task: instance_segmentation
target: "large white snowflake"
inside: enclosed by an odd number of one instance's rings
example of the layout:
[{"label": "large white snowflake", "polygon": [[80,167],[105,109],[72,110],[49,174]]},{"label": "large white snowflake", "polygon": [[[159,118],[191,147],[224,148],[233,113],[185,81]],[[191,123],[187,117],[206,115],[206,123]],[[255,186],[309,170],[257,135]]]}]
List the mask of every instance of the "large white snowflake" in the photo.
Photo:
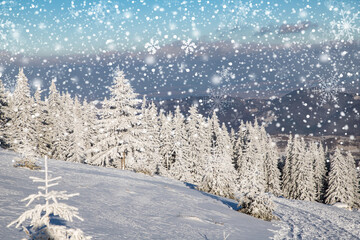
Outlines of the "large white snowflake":
[{"label": "large white snowflake", "polygon": [[209,107],[207,111],[207,114],[211,115],[214,111],[224,115],[227,111],[232,102],[230,99],[227,89],[224,87],[220,87],[218,88],[214,88],[208,89],[209,97],[210,98],[206,101],[209,105]]},{"label": "large white snowflake", "polygon": [[353,13],[349,10],[345,11],[346,10],[341,10],[340,13],[340,20],[336,21],[331,21],[330,25],[331,27],[331,31],[333,34],[336,40],[353,42],[352,41],[354,40],[354,35],[359,34],[360,32],[360,28],[356,23],[358,19],[359,13],[360,12]]},{"label": "large white snowflake", "polygon": [[7,74],[5,74],[2,79],[4,87],[9,91],[12,92],[15,90],[16,84],[16,79],[11,77]]},{"label": "large white snowflake", "polygon": [[159,41],[157,40],[150,39],[150,41],[149,42],[145,44],[145,47],[150,54],[154,54],[156,53],[158,49],[160,49],[159,45]]},{"label": "large white snowflake", "polygon": [[187,39],[189,40],[183,40],[182,43],[181,49],[184,50],[186,55],[191,54],[194,52],[197,47],[193,41],[192,43],[192,39]]},{"label": "large white snowflake", "polygon": [[222,69],[216,71],[220,78],[221,78],[221,82],[228,82],[232,79],[235,79],[235,74],[232,72],[230,67],[228,67],[222,66]]},{"label": "large white snowflake", "polygon": [[319,101],[320,106],[321,106],[329,102],[337,103],[338,101],[338,93],[343,91],[343,89],[340,85],[340,80],[341,74],[340,76],[336,74],[335,75],[328,78],[326,78],[319,76],[319,81],[317,85],[314,90],[314,92],[318,93],[320,102]]}]

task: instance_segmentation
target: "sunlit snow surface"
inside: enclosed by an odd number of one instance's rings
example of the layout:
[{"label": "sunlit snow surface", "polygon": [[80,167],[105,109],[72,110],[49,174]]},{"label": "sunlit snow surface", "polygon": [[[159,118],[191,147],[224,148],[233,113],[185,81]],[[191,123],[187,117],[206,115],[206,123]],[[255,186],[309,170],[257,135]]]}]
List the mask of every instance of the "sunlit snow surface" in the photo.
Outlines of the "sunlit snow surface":
[{"label": "sunlit snow surface", "polygon": [[[152,177],[127,171],[82,165],[59,161],[49,160],[49,169],[56,176],[62,176],[58,190],[66,190],[70,193],[80,193],[80,197],[75,197],[65,203],[79,208],[80,216],[86,220],[84,222],[76,221],[66,224],[82,229],[87,235],[91,235],[95,239],[215,239],[223,239],[223,232],[230,235],[229,239],[266,239],[273,235],[268,229],[275,229],[271,223],[262,221],[232,210],[237,206],[235,202],[197,191],[187,187],[184,183],[156,176]],[[25,203],[19,201],[37,190],[37,185],[30,181],[29,176],[39,176],[44,173],[22,169],[13,168],[11,160],[16,154],[2,151],[0,157],[1,172],[0,177],[0,239],[20,239],[26,235],[18,229],[4,227],[14,220],[26,209]]]},{"label": "sunlit snow surface", "polygon": [[[281,220],[270,223],[259,220],[232,210],[236,207],[236,202],[197,191],[183,183],[157,176],[152,177],[127,171],[90,166],[60,161],[49,160],[49,168],[55,176],[63,176],[58,190],[66,190],[71,193],[79,192],[81,196],[72,198],[67,204],[78,207],[80,214],[85,220],[84,222],[76,221],[67,225],[80,228],[95,239],[223,239],[223,233],[230,234],[229,239],[283,239],[359,239],[360,233],[360,213],[346,210],[318,203],[279,198],[274,200],[277,206],[275,213]],[[31,193],[35,193],[37,185],[29,181],[29,176],[38,176],[42,173],[25,169],[17,169],[12,167],[12,160],[15,154],[1,149],[0,156],[0,165],[1,169],[0,180],[0,239],[20,239],[25,234],[17,229],[4,227],[20,215],[26,208],[21,200]]]}]

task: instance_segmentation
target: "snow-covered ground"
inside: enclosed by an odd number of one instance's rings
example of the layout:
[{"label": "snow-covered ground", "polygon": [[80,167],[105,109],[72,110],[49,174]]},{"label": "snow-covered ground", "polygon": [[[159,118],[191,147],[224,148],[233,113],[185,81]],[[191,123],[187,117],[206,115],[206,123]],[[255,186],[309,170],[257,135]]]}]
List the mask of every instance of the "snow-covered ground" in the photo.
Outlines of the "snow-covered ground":
[{"label": "snow-covered ground", "polygon": [[323,204],[312,202],[294,200],[290,200],[282,198],[277,198],[275,201],[277,208],[275,214],[282,220],[273,223],[281,228],[275,235],[274,239],[360,239],[360,212],[355,212]]},{"label": "snow-covered ground", "polygon": [[[276,215],[283,221],[265,222],[235,211],[236,202],[194,190],[192,186],[176,181],[157,176],[152,177],[127,171],[97,167],[60,161],[49,160],[49,168],[54,176],[62,176],[58,190],[66,190],[70,193],[80,192],[80,196],[72,198],[65,203],[79,208],[80,216],[84,218],[85,222],[75,221],[67,225],[80,228],[95,239],[223,239],[223,233],[230,234],[229,239],[267,239],[275,235],[275,239],[357,239],[360,235],[360,213],[340,209],[322,204],[299,201],[292,201],[280,198],[275,200],[277,205]],[[43,176],[42,172],[16,168],[12,167],[12,160],[16,155],[12,152],[0,149],[0,239],[19,239],[25,236],[23,232],[14,228],[6,228],[7,224],[16,219],[26,208],[25,203],[19,201],[35,191],[38,186],[30,180],[28,176]]]}]

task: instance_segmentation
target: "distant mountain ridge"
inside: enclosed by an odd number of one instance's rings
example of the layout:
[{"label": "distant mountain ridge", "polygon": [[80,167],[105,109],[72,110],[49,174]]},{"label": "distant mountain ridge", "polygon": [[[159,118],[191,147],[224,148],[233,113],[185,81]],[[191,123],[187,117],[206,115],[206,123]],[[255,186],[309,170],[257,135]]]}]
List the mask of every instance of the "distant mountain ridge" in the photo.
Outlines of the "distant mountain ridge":
[{"label": "distant mountain ridge", "polygon": [[241,121],[254,121],[255,117],[259,121],[265,123],[267,131],[271,134],[286,134],[291,133],[295,134],[321,136],[321,135],[356,136],[360,136],[360,99],[359,95],[339,92],[336,95],[337,102],[329,101],[321,105],[322,95],[314,89],[298,89],[287,94],[280,98],[262,99],[249,99],[235,98],[228,96],[218,96],[190,97],[179,99],[157,101],[156,104],[166,112],[174,110],[176,106],[179,106],[185,115],[192,104],[197,104],[201,113],[206,117],[212,114],[213,110],[217,111],[220,120],[236,130],[239,126]]}]

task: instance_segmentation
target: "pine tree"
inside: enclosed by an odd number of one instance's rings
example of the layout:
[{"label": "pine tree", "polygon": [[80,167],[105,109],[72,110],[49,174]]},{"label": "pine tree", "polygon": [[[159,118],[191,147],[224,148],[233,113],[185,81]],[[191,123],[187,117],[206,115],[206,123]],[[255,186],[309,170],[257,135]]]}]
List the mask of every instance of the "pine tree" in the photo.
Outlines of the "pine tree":
[{"label": "pine tree", "polygon": [[314,142],[310,144],[309,150],[311,153],[313,157],[314,178],[316,191],[316,201],[321,202],[323,201],[323,198],[325,189],[324,185],[326,176],[326,162],[325,153],[322,145],[323,144]]},{"label": "pine tree", "polygon": [[306,145],[303,139],[298,139],[296,138],[294,142],[295,155],[294,160],[293,171],[293,175],[292,177],[295,184],[292,186],[292,190],[289,198],[301,200],[314,201],[316,196],[315,187],[313,166],[313,162],[312,153],[306,149]]},{"label": "pine tree", "polygon": [[55,182],[62,177],[50,178],[48,174],[47,158],[45,156],[45,178],[43,179],[36,177],[29,177],[35,182],[44,183],[44,186],[37,187],[44,192],[39,192],[36,194],[32,194],[21,201],[28,201],[27,206],[28,206],[37,199],[44,199],[46,204],[38,204],[32,209],[26,211],[17,219],[9,224],[7,227],[9,227],[16,224],[16,228],[20,227],[29,218],[31,221],[30,225],[26,227],[22,226],[30,239],[45,240],[67,239],[80,240],[91,239],[91,237],[87,237],[80,229],[72,229],[65,226],[58,225],[54,225],[50,222],[54,215],[62,219],[72,222],[74,218],[76,218],[82,221],[84,220],[78,216],[78,209],[76,208],[60,202],[57,200],[67,200],[72,197],[79,195],[80,194],[67,194],[66,191],[49,191],[49,188],[59,184]]},{"label": "pine tree", "polygon": [[92,102],[88,103],[85,99],[82,104],[83,118],[84,129],[83,127],[84,148],[86,149],[85,154],[86,159],[85,161],[87,164],[87,159],[90,159],[92,156],[92,152],[91,150],[95,144],[96,129],[97,115],[97,111],[98,111],[94,103]]},{"label": "pine tree", "polygon": [[236,170],[237,169],[241,168],[241,157],[243,153],[245,153],[249,139],[249,123],[245,123],[241,121],[237,135],[237,137],[234,148],[233,157],[233,162]]},{"label": "pine tree", "polygon": [[41,94],[42,92],[40,88],[37,88],[34,97],[35,102],[34,100],[33,112],[34,124],[36,143],[36,150],[39,156],[46,156],[50,154],[49,143],[50,145],[50,139],[45,138],[49,135],[45,132],[47,132],[47,126],[46,122],[48,111],[46,107],[46,103],[41,100]]},{"label": "pine tree", "polygon": [[236,155],[236,150],[237,134],[236,135],[235,130],[232,128],[231,127],[230,134],[231,145],[232,149],[231,154],[233,164],[236,169],[236,159],[235,161],[236,156],[235,153]]},{"label": "pine tree", "polygon": [[[353,156],[349,150],[346,154],[346,158],[348,166],[349,166],[348,171],[349,169],[348,174],[350,180],[351,178],[353,189],[352,188],[353,195],[353,207],[357,207],[359,210],[360,205],[360,201],[359,184],[359,179],[356,167],[355,160]],[[349,186],[349,191],[351,188],[351,183],[349,183],[350,187]]]},{"label": "pine tree", "polygon": [[73,118],[72,125],[72,132],[70,133],[69,142],[69,153],[66,160],[69,161],[73,162],[84,163],[85,159],[85,148],[84,129],[83,116],[82,107],[77,97],[77,95],[75,98],[74,105],[72,109],[72,114]]},{"label": "pine tree", "polygon": [[[13,94],[10,99],[9,105],[11,109],[10,114],[10,120],[7,124],[6,130],[9,137],[10,143],[12,149],[18,152],[23,148],[21,145],[28,141],[33,144],[36,141],[35,135],[34,122],[32,115],[33,100],[30,95],[30,89],[28,84],[28,80],[25,75],[21,67],[17,76],[17,82],[16,87]],[[34,144],[33,148],[35,148],[35,144]]]},{"label": "pine tree", "polygon": [[218,119],[215,112],[214,112],[209,124],[209,130],[210,134],[208,137],[211,144],[211,155],[207,158],[206,169],[206,173],[198,187],[199,190],[211,193],[217,195],[229,198],[234,198],[236,193],[235,182],[235,170],[232,163],[231,154],[229,150],[231,147],[230,138],[228,134],[225,126],[221,130]]},{"label": "pine tree", "polygon": [[191,165],[191,172],[193,183],[196,184],[201,183],[202,179],[206,172],[206,161],[209,156],[210,145],[210,141],[204,141],[204,139],[207,139],[206,126],[205,120],[201,114],[199,114],[196,106],[192,106],[189,110],[189,115],[186,121],[186,127],[188,147],[185,154],[187,158]]},{"label": "pine tree", "polygon": [[336,148],[334,154],[330,158],[330,167],[328,188],[326,192],[325,198],[325,203],[329,204],[333,204],[338,202],[346,204],[350,207],[353,207],[357,199],[357,179],[354,160],[351,154],[349,154],[346,156],[342,154],[339,148]]},{"label": "pine tree", "polygon": [[8,137],[6,133],[6,125],[9,121],[10,114],[9,101],[8,95],[2,82],[0,78],[0,146],[5,147],[7,146],[7,140]]},{"label": "pine tree", "polygon": [[172,120],[172,124],[173,128],[171,132],[171,137],[173,145],[173,149],[171,150],[174,158],[170,168],[170,173],[172,177],[178,180],[188,182],[192,182],[191,172],[191,164],[186,157],[185,153],[187,152],[188,145],[186,139],[185,121],[184,117],[180,111],[179,105],[177,107],[174,116]]},{"label": "pine tree", "polygon": [[67,133],[66,128],[64,116],[64,102],[55,85],[56,79],[54,79],[50,86],[49,92],[49,96],[47,102],[48,114],[46,120],[47,132],[46,138],[50,140],[51,157],[57,159],[61,160],[65,160],[65,155],[67,148],[66,142],[65,138]]},{"label": "pine tree", "polygon": [[276,145],[272,140],[270,136],[268,136],[263,139],[262,144],[264,151],[264,164],[265,180],[266,184],[265,191],[274,194],[275,196],[279,196],[283,194],[282,193],[280,183],[280,172],[278,166],[279,158]]},{"label": "pine tree", "polygon": [[160,129],[158,113],[157,108],[153,102],[147,107],[146,104],[146,99],[144,95],[143,103],[141,111],[141,131],[140,136],[142,148],[136,153],[136,161],[133,166],[136,171],[140,171],[151,175],[156,173],[159,174],[164,171],[162,164],[160,152]]},{"label": "pine tree", "polygon": [[256,128],[253,127],[249,124],[247,124],[247,130],[249,133],[246,137],[248,141],[246,145],[238,160],[238,171],[239,177],[238,179],[239,191],[242,195],[247,194],[257,195],[265,191],[266,181],[265,183],[264,163],[262,160],[262,150],[260,151],[258,143],[259,137],[259,133]]},{"label": "pine tree", "polygon": [[292,186],[294,186],[294,182],[293,175],[294,175],[293,170],[293,165],[295,161],[294,159],[295,155],[294,143],[292,135],[289,135],[287,146],[285,151],[286,153],[285,163],[283,168],[282,179],[282,189],[283,193],[286,198],[290,198],[292,191]]},{"label": "pine tree", "polygon": [[[94,147],[95,151],[89,162],[94,165],[120,167],[125,170],[125,164],[131,165],[133,160],[134,152],[138,150],[136,146],[141,145],[138,139],[139,133],[138,127],[139,123],[137,106],[139,102],[136,98],[137,94],[133,90],[128,79],[126,79],[124,73],[117,68],[114,73],[114,77],[113,84],[110,88],[110,96],[109,100],[103,102],[103,107],[101,111],[101,117],[98,124],[100,130]],[[124,162],[121,162],[122,158]]]},{"label": "pine tree", "polygon": [[162,165],[166,171],[159,174],[163,175],[167,175],[169,173],[171,164],[174,162],[174,157],[172,137],[171,132],[172,134],[172,115],[170,112],[167,116],[161,112],[160,113],[160,134],[159,138],[161,143],[159,150],[162,160]]},{"label": "pine tree", "polygon": [[[64,131],[59,135],[61,136],[58,147],[63,150],[62,151],[60,157],[56,159],[60,159],[68,162],[69,158],[73,155],[72,149],[68,147],[71,146],[73,134],[74,132],[74,125],[75,121],[73,120],[77,119],[78,125],[82,125],[82,120],[80,119],[82,114],[83,113],[76,113],[80,116],[74,116],[74,101],[71,96],[67,91],[65,94],[61,96],[63,109],[60,115],[61,115],[62,122],[61,120],[62,127],[61,127]],[[82,107],[78,107],[80,112]],[[81,129],[82,130],[78,130],[78,132],[83,130]],[[79,126],[77,126],[81,128],[83,127]],[[83,142],[79,144],[83,144]],[[78,104],[80,104],[79,101]],[[76,159],[71,159],[74,160]]]},{"label": "pine tree", "polygon": [[264,161],[264,154],[260,144],[261,133],[256,120],[253,127],[250,123],[246,124],[246,130],[242,130],[244,134],[239,134],[239,137],[245,138],[241,141],[245,144],[239,149],[238,170],[238,184],[240,196],[239,197],[239,206],[241,206],[240,211],[258,218],[269,220],[273,219],[273,215],[272,212],[274,207],[269,195],[265,193],[266,183]]}]

